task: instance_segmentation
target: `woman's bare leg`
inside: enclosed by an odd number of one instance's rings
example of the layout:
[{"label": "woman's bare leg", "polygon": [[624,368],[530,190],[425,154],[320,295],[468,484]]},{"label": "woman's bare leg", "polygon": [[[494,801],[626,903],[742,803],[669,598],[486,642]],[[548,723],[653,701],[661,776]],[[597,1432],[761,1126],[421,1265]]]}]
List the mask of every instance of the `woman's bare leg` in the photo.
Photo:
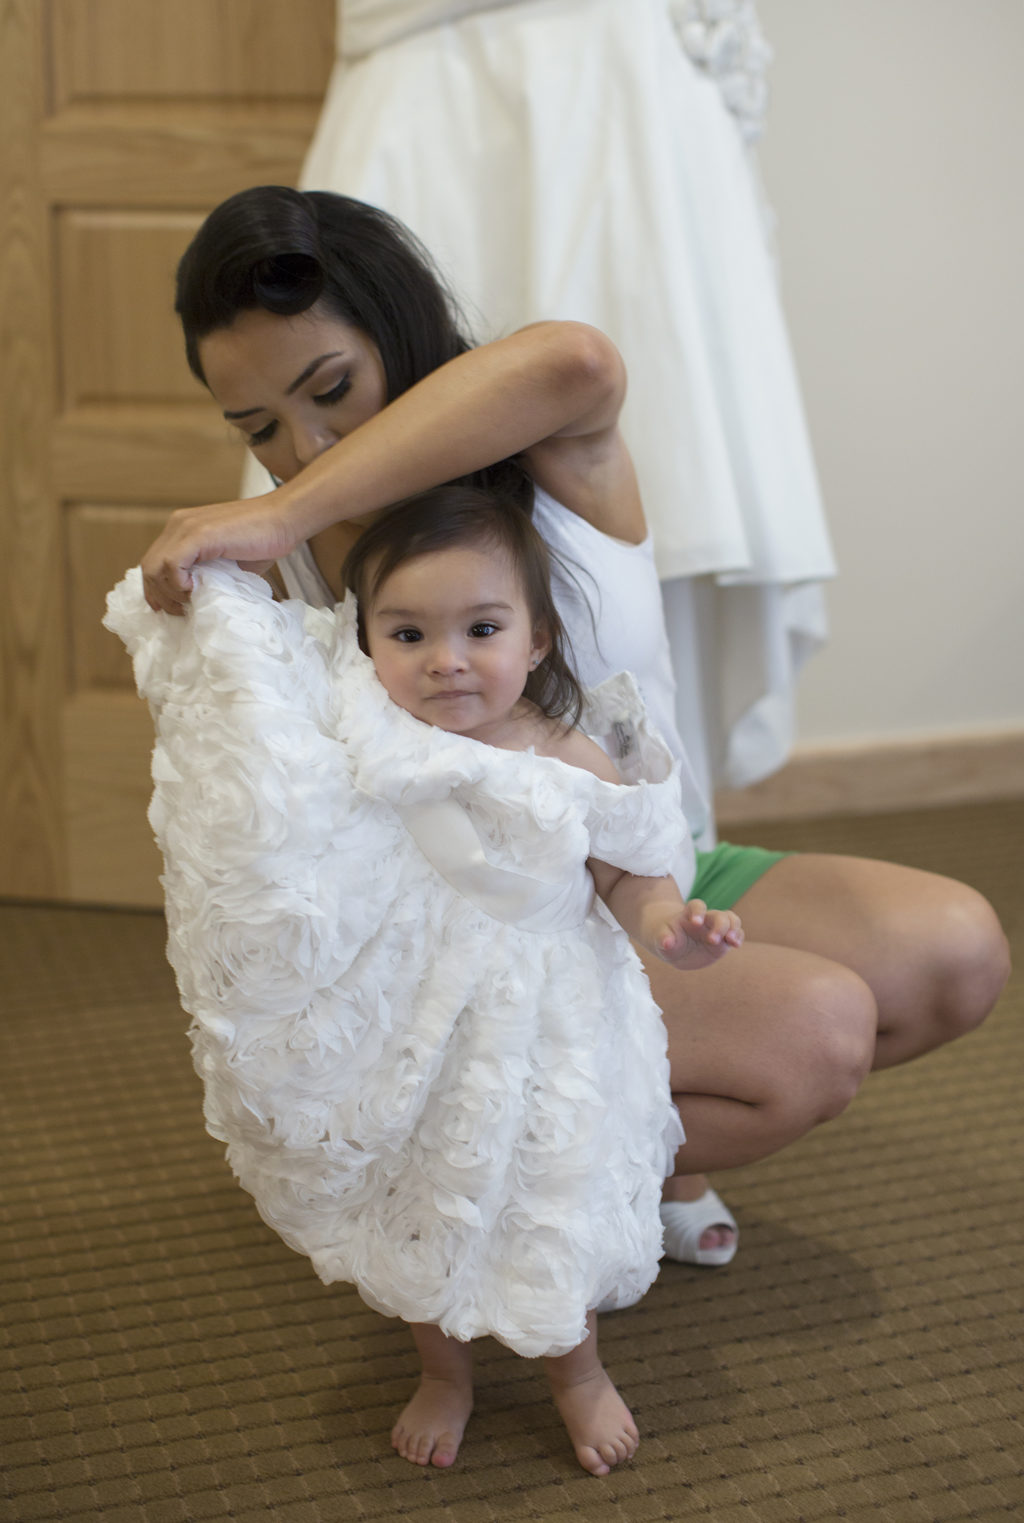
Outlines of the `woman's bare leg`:
[{"label": "woman's bare leg", "polygon": [[588,1313],[588,1338],[568,1355],[544,1360],[554,1399],[565,1424],[579,1461],[584,1469],[597,1476],[607,1475],[613,1466],[631,1458],[638,1448],[639,1436],[633,1418],[600,1361],[597,1339],[597,1313]]},{"label": "woman's bare leg", "polygon": [[[647,964],[655,996],[665,1014],[674,1087],[689,1139],[677,1156],[679,1173],[666,1183],[666,1199],[696,1200],[706,1187],[705,1171],[751,1162],[776,1150],[845,1108],[868,1069],[908,1060],[980,1025],[1004,985],[1009,969],[1007,945],[991,906],[972,889],[944,878],[885,863],[810,854],[787,858],[775,865],[738,903],[748,943],[715,967],[684,976],[655,963]],[[729,1243],[732,1233],[714,1228],[700,1240],[704,1248]]]},{"label": "woman's bare leg", "polygon": [[[744,1165],[773,1153],[846,1108],[871,1066],[877,1013],[870,989],[856,974],[813,954],[749,941],[713,968],[682,975],[664,965],[647,964],[654,997],[661,1006],[667,1028],[672,1086],[683,1117],[688,1139],[677,1156],[684,1177]],[[667,1198],[687,1198],[686,1187]]]},{"label": "woman's bare leg", "polygon": [[873,1067],[882,1068],[910,1060],[978,1027],[994,1005],[1010,973],[1007,941],[992,907],[972,888],[941,876],[893,864],[849,857],[807,854],[782,859],[736,905],[748,935],[757,941],[812,952],[855,971],[871,989],[879,1011]]},{"label": "woman's bare leg", "polygon": [[401,1414],[392,1432],[392,1446],[405,1458],[416,1464],[446,1468],[454,1463],[473,1404],[471,1344],[448,1338],[433,1324],[409,1324],[422,1361],[421,1384]]}]

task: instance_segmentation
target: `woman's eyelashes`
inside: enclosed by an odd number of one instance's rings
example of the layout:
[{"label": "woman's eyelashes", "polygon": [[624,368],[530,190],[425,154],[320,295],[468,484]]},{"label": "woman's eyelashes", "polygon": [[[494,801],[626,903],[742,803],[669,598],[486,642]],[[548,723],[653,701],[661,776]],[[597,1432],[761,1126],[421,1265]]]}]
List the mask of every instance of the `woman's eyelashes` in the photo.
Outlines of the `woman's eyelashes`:
[{"label": "woman's eyelashes", "polygon": [[319,406],[330,406],[341,400],[351,387],[351,377],[347,372],[328,392],[313,396],[312,400]]},{"label": "woman's eyelashes", "polygon": [[[311,400],[317,407],[330,407],[340,402],[351,388],[351,377],[347,372],[337,383],[326,392],[311,396]],[[252,448],[258,448],[270,442],[277,430],[277,420],[271,420],[261,429],[247,436],[247,443]]]}]

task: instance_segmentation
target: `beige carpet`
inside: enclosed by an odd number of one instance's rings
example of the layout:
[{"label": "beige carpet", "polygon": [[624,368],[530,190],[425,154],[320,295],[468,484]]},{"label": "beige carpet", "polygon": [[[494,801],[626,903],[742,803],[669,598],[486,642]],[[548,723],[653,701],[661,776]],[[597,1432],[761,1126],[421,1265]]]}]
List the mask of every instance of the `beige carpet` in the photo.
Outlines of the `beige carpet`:
[{"label": "beige carpet", "polygon": [[[712,1520],[716,1523],[798,1523],[839,1518],[904,1523],[1024,1518],[1024,1141],[1024,983],[1018,976],[982,1032],[915,1065],[874,1077],[845,1116],[780,1156],[721,1180],[743,1225],[743,1251],[728,1270],[707,1272],[669,1264],[642,1305],[604,1320],[603,1350],[644,1434],[637,1460],[602,1481],[579,1472],[536,1367],[487,1342],[478,1353],[479,1408],[454,1471],[417,1471],[391,1453],[386,1435],[416,1370],[404,1327],[371,1314],[351,1291],[327,1288],[263,1226],[205,1133],[159,919],[155,916],[0,906],[4,1161],[0,1205],[4,1262],[0,1519],[136,1523],[392,1521]],[[1024,804],[746,830],[748,840],[890,857],[969,878],[994,900],[1022,956]]]}]

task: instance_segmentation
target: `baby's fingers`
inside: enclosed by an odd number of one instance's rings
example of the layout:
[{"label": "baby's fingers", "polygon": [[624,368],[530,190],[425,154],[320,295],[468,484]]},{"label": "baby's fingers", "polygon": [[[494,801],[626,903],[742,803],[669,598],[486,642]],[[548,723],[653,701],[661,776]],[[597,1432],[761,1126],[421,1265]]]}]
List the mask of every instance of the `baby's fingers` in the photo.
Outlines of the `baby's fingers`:
[{"label": "baby's fingers", "polygon": [[733,911],[709,911],[705,917],[703,939],[712,945],[740,946],[744,940],[742,926],[738,916]]}]

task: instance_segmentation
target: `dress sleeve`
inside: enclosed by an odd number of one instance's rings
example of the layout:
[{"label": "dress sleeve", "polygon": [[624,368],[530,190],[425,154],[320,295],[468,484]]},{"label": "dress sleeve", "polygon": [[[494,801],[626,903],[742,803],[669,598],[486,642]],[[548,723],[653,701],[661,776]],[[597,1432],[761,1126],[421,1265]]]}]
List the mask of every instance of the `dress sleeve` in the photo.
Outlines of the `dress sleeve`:
[{"label": "dress sleeve", "polygon": [[660,876],[672,872],[689,831],[681,805],[679,764],[649,722],[635,679],[628,673],[618,673],[587,692],[581,725],[613,759],[625,786],[598,784],[587,816],[592,856],[641,876]]},{"label": "dress sleeve", "polygon": [[641,783],[629,786],[602,784],[596,792],[587,820],[590,836],[590,854],[602,861],[640,876],[664,876],[672,872],[688,834],[688,827],[680,805],[677,779],[673,776],[662,783]]}]

